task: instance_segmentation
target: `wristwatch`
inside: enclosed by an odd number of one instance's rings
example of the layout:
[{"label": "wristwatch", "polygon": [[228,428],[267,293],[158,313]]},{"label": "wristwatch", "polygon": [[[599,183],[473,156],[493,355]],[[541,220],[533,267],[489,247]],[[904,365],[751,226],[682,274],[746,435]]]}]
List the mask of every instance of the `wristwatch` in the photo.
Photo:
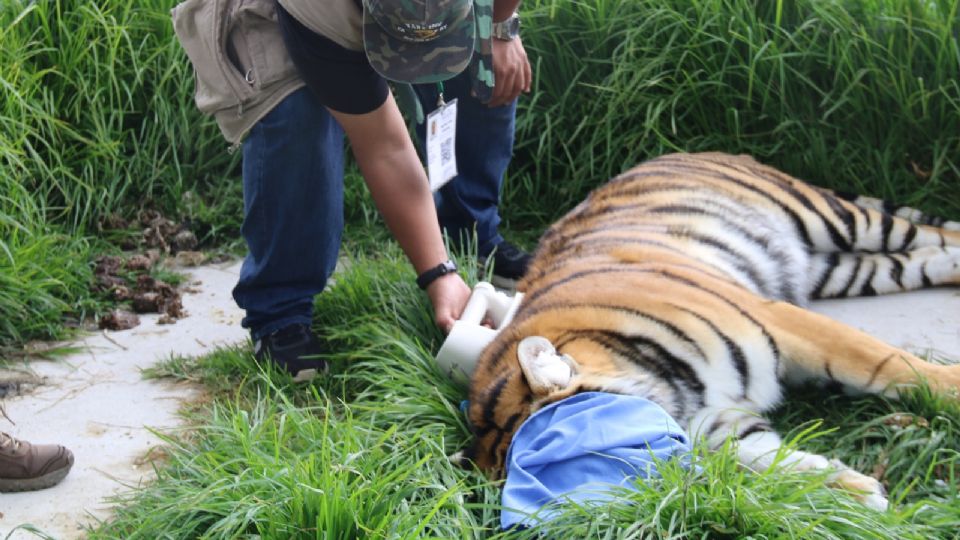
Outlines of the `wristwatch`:
[{"label": "wristwatch", "polygon": [[456,272],[458,269],[454,261],[448,260],[432,268],[425,271],[417,277],[416,282],[419,287],[424,290],[434,281],[440,277],[449,273]]},{"label": "wristwatch", "polygon": [[519,15],[515,12],[508,18],[503,21],[493,23],[492,36],[497,39],[508,41],[515,39],[519,35],[520,25],[520,20]]}]

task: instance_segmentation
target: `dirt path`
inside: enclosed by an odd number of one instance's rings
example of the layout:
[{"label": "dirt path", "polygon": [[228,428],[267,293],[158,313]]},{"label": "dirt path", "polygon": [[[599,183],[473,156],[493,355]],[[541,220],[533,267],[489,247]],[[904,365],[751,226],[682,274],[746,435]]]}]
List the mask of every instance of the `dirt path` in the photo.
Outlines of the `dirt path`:
[{"label": "dirt path", "polygon": [[[23,395],[4,399],[4,408],[16,426],[0,418],[0,429],[32,442],[64,444],[75,453],[75,465],[65,480],[54,488],[30,493],[0,494],[0,538],[4,538],[20,524],[30,523],[57,539],[83,538],[84,528],[108,517],[110,508],[103,498],[150,480],[153,471],[147,459],[161,441],[149,430],[171,431],[182,424],[177,412],[184,401],[198,397],[198,389],[190,385],[144,380],[140,370],[173,355],[195,356],[211,352],[219,346],[245,341],[246,333],[240,326],[241,313],[229,296],[239,271],[238,262],[180,270],[190,276],[192,292],[183,293],[183,306],[189,315],[173,324],[157,325],[158,315],[140,315],[141,325],[126,331],[106,331],[88,336],[75,344],[84,351],[54,362],[33,362],[23,367],[24,373],[38,376],[44,382],[31,390],[27,384]],[[36,538],[33,534],[18,529],[10,538]]]}]

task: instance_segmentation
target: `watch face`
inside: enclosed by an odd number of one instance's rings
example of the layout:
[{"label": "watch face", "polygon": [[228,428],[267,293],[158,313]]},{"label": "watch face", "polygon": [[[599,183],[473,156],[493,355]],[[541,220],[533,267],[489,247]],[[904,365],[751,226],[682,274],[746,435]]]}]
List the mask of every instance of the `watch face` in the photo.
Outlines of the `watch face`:
[{"label": "watch face", "polygon": [[519,17],[514,15],[509,18],[499,23],[494,23],[494,36],[501,39],[513,39],[518,35],[520,22]]}]

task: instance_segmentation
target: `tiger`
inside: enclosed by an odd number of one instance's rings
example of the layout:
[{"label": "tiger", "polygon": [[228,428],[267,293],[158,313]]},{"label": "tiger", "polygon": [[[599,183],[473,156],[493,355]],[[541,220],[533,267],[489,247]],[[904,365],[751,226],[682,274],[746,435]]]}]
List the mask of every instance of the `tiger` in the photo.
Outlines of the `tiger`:
[{"label": "tiger", "polygon": [[516,429],[535,411],[577,393],[595,391],[641,396],[657,403],[696,439],[715,449],[732,440],[740,464],[757,471],[771,467],[779,450],[781,463],[802,470],[824,470],[828,485],[849,491],[868,506],[882,510],[889,506],[882,483],[837,461],[798,449],[781,449],[782,439],[764,415],[784,400],[784,385],[814,381],[855,391],[894,396],[924,380],[936,391],[955,395],[960,388],[960,365],[933,364],[853,328],[804,308],[811,299],[868,296],[927,287],[960,285],[960,223],[932,217],[910,208],[886,205],[878,199],[841,193],[809,184],[747,156],[708,152],[668,154],[639,164],[599,187],[542,234],[526,274],[516,287],[524,295],[514,317],[483,350],[470,379],[467,412],[473,443],[451,458],[464,466],[476,466],[493,478],[504,476],[506,455]]}]

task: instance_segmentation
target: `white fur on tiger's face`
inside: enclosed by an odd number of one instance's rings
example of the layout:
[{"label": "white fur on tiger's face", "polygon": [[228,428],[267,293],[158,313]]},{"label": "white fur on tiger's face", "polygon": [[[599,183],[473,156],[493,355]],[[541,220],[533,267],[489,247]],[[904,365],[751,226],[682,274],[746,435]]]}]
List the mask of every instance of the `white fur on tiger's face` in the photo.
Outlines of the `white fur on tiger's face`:
[{"label": "white fur on tiger's face", "polygon": [[[817,379],[839,383],[859,390],[890,395],[924,377],[939,391],[960,391],[960,366],[937,366],[833,320],[802,308],[811,298],[873,295],[939,285],[960,286],[960,223],[931,219],[912,209],[884,207],[877,199],[845,197],[807,184],[745,156],[706,153],[666,155],[633,168],[598,189],[544,233],[526,277],[517,288],[526,295],[514,319],[484,351],[471,380],[469,416],[476,440],[462,456],[495,476],[502,474],[506,453],[515,431],[531,413],[548,404],[586,390],[643,396],[659,404],[692,434],[715,448],[733,435],[742,462],[757,469],[768,466],[781,441],[762,414],[781,402],[781,382]],[[863,502],[880,509],[888,504],[878,481],[817,455],[797,451],[784,460],[800,468],[833,468],[832,483],[859,492]]]}]

